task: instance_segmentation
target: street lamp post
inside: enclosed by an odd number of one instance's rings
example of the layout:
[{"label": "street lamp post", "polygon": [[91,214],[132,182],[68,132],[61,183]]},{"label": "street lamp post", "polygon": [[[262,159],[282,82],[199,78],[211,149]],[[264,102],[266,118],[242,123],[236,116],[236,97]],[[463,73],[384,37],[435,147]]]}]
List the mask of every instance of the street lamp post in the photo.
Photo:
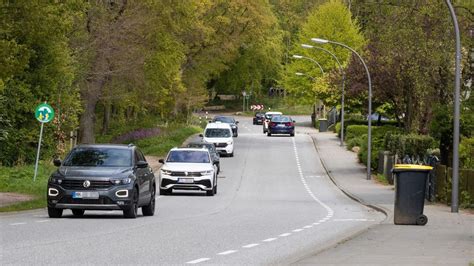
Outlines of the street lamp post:
[{"label": "street lamp post", "polygon": [[459,142],[460,112],[460,66],[461,54],[460,35],[459,28],[456,15],[453,7],[450,0],[446,0],[446,3],[450,11],[454,26],[456,42],[455,72],[455,81],[454,104],[454,119],[453,140],[453,146],[452,181],[452,187],[451,212],[458,213],[458,208],[459,174]]},{"label": "street lamp post", "polygon": [[342,77],[342,83],[341,104],[341,129],[340,146],[344,146],[344,108],[345,104],[344,100],[345,88],[344,90],[345,84],[345,73],[340,62],[335,54],[326,49],[320,47],[316,47],[311,45],[305,44],[300,45],[304,48],[308,48],[321,50],[329,54],[334,58],[338,65],[340,73],[341,73]]},{"label": "street lamp post", "polygon": [[338,45],[350,50],[351,51],[355,54],[356,54],[362,63],[365,69],[367,75],[369,88],[368,97],[368,114],[369,112],[368,121],[368,143],[367,166],[367,180],[371,179],[371,136],[372,104],[372,94],[371,79],[369,71],[367,66],[361,56],[352,48],[342,43],[337,42],[318,38],[312,38],[311,40],[316,43],[323,44],[331,43],[332,44]]},{"label": "street lamp post", "polygon": [[315,60],[309,57],[298,55],[294,55],[291,57],[298,59],[306,59],[311,61],[317,65],[320,69],[321,72],[324,76],[324,71],[321,65]]},{"label": "street lamp post", "polygon": [[295,75],[300,76],[305,76],[309,78],[313,81],[315,80],[315,78],[305,73],[299,72],[295,72]]}]

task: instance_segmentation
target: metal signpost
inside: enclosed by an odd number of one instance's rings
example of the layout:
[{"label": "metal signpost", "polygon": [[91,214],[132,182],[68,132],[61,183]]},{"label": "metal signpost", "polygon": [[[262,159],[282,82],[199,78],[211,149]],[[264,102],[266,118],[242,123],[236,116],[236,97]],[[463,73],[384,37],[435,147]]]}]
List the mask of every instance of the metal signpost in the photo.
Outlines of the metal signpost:
[{"label": "metal signpost", "polygon": [[43,132],[44,124],[50,122],[54,117],[54,109],[49,105],[45,102],[45,103],[38,105],[35,110],[35,116],[37,120],[41,123],[40,133],[38,146],[35,165],[34,176],[34,182],[36,179],[37,173],[39,160],[41,143],[42,141],[42,136]]}]

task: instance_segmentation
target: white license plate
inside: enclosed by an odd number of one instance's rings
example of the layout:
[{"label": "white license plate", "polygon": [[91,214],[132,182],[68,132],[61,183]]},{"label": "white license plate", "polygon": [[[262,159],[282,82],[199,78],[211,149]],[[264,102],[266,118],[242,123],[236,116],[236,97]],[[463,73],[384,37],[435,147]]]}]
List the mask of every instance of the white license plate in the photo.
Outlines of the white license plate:
[{"label": "white license plate", "polygon": [[178,183],[185,183],[189,184],[190,183],[194,183],[194,182],[193,178],[179,178],[178,181]]},{"label": "white license plate", "polygon": [[277,127],[285,127],[285,124],[278,124]]},{"label": "white license plate", "polygon": [[98,199],[99,197],[99,193],[97,192],[73,192],[72,197],[76,199]]}]

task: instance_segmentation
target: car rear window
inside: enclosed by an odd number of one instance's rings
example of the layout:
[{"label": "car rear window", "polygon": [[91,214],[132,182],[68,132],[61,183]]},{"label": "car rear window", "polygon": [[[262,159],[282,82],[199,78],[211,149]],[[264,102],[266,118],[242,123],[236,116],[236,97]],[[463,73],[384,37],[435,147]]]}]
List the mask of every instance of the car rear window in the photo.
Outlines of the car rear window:
[{"label": "car rear window", "polygon": [[65,158],[64,166],[73,166],[96,167],[130,167],[132,164],[132,154],[131,150],[127,149],[113,148],[88,148],[79,148],[73,149],[66,159]]},{"label": "car rear window", "polygon": [[178,150],[174,150],[169,153],[167,160],[167,162],[175,162],[196,163],[208,163],[210,162],[209,157],[207,152],[200,151]]},{"label": "car rear window", "polygon": [[215,116],[214,121],[219,121],[225,123],[233,123],[235,122],[233,118],[231,117],[216,117]]},{"label": "car rear window", "polygon": [[281,116],[275,116],[270,120],[273,122],[291,122],[291,119],[289,117]]},{"label": "car rear window", "polygon": [[226,138],[231,137],[231,134],[229,129],[221,128],[207,128],[205,132],[205,137],[214,138]]}]

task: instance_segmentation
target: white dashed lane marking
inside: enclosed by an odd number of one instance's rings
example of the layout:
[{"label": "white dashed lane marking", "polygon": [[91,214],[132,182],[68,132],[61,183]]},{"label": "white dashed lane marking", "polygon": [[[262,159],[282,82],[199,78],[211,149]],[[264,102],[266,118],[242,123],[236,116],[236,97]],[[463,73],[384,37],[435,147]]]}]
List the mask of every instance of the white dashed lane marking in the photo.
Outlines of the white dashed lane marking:
[{"label": "white dashed lane marking", "polygon": [[217,254],[219,255],[228,255],[234,253],[238,252],[236,251],[238,250],[230,250],[226,251],[223,252]]},{"label": "white dashed lane marking", "polygon": [[187,262],[187,264],[195,264],[210,260],[210,258],[199,258],[201,259],[197,259],[192,261]]},{"label": "white dashed lane marking", "polygon": [[21,222],[19,223],[15,223],[9,224],[12,226],[24,225],[27,223],[25,222]]},{"label": "white dashed lane marking", "polygon": [[249,244],[241,247],[246,248],[252,248],[260,245],[261,244],[253,243],[255,244]]},{"label": "white dashed lane marking", "polygon": [[270,238],[263,240],[263,242],[271,242],[277,239],[278,238]]},{"label": "white dashed lane marking", "polygon": [[293,232],[300,232],[304,230],[305,229],[297,229],[293,230]]},{"label": "white dashed lane marking", "polygon": [[42,220],[38,221],[35,222],[39,223],[49,222],[51,220]]},{"label": "white dashed lane marking", "polygon": [[286,237],[291,235],[291,233],[283,233],[285,234],[281,234],[278,236],[282,237]]}]

